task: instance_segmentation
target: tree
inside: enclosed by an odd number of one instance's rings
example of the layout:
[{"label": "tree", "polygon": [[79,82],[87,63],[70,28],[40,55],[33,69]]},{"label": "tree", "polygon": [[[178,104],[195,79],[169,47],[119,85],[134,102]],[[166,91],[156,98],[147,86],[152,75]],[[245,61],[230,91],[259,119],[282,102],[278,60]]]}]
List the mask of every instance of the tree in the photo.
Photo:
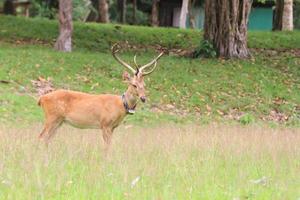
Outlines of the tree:
[{"label": "tree", "polygon": [[188,7],[188,12],[189,18],[190,28],[194,29],[196,28],[196,24],[195,17],[194,13],[192,9],[194,7],[195,1],[196,0],[189,0]]},{"label": "tree", "polygon": [[300,29],[300,0],[296,1],[295,2],[293,8],[294,12],[293,10],[294,20],[294,28],[299,29]]},{"label": "tree", "polygon": [[278,30],[289,31],[293,30],[293,0],[276,0],[276,5],[274,17],[273,22],[273,30]]},{"label": "tree", "polygon": [[137,4],[137,0],[133,0],[133,4],[132,2],[133,6],[133,20],[132,18],[133,24],[136,24],[136,18]]},{"label": "tree", "polygon": [[252,0],[206,0],[205,5],[205,12],[204,35],[204,39],[207,40],[213,44],[217,52],[218,56],[222,57],[231,58],[246,58],[250,57],[250,53],[247,47],[247,30],[248,20],[252,4]]},{"label": "tree", "polygon": [[6,15],[15,15],[15,9],[13,4],[13,0],[5,0],[3,7],[3,13]]},{"label": "tree", "polygon": [[120,15],[120,22],[124,24],[126,23],[126,16],[127,4],[126,0],[117,0],[118,8]]},{"label": "tree", "polygon": [[159,26],[159,19],[158,15],[159,11],[159,0],[152,0],[152,5],[151,20],[151,25],[154,26]]},{"label": "tree", "polygon": [[71,52],[72,50],[72,33],[73,29],[72,14],[72,0],[59,0],[59,31],[60,33],[55,44],[55,49],[60,50],[58,51]]},{"label": "tree", "polygon": [[99,17],[99,10],[98,12],[99,6],[99,0],[92,0],[90,1],[92,6],[91,5],[90,11],[85,20],[86,22],[93,21],[98,21]]},{"label": "tree", "polygon": [[189,0],[182,0],[182,4],[180,16],[179,23],[179,27],[182,28],[186,28],[186,19],[188,12],[188,8]]},{"label": "tree", "polygon": [[107,1],[108,0],[98,0],[98,7],[99,17],[97,21],[101,23],[109,23],[109,7]]}]

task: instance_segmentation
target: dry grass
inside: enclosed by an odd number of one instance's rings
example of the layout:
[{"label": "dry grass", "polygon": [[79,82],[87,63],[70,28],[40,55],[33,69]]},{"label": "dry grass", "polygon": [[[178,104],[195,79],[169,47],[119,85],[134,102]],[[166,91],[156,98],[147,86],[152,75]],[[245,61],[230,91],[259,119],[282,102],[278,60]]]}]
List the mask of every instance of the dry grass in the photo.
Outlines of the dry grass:
[{"label": "dry grass", "polygon": [[21,129],[0,127],[0,199],[235,199],[296,199],[300,197],[300,134],[299,129],[273,129],[253,126],[243,127],[216,126],[212,125],[203,127],[191,126],[176,127],[170,126],[143,129],[134,127],[129,128],[121,127],[115,132],[110,157],[105,159],[102,153],[103,144],[100,132],[96,130],[81,130],[68,127],[61,128],[53,139],[48,149],[37,141],[37,136],[42,126]]}]

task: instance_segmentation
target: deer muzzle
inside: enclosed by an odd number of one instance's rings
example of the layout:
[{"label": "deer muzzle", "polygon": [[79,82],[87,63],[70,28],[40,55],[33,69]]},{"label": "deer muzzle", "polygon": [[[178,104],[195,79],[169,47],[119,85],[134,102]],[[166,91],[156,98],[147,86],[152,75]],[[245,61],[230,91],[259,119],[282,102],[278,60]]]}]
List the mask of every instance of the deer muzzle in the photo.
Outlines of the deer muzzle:
[{"label": "deer muzzle", "polygon": [[141,96],[140,99],[144,104],[146,101],[146,97],[145,96]]}]

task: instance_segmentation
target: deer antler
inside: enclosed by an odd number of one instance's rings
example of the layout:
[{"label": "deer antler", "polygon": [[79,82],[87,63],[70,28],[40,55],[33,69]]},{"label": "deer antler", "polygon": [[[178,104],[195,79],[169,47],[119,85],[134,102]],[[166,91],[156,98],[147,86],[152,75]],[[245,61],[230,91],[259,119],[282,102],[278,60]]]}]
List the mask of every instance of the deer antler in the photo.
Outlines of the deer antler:
[{"label": "deer antler", "polygon": [[[150,62],[144,65],[139,68],[139,67],[136,60],[136,53],[133,59],[136,69],[136,70],[134,69],[128,64],[119,58],[116,54],[116,53],[120,51],[120,45],[117,43],[113,45],[112,48],[111,47],[113,57],[121,64],[131,71],[134,75],[135,74],[139,71],[145,76],[151,74],[154,70],[156,68],[158,59],[162,56],[163,56],[164,52],[163,51],[155,58]],[[143,72],[144,70],[153,65],[155,66],[151,69],[151,70],[147,72]]]},{"label": "deer antler", "polygon": [[153,72],[157,65],[157,60],[154,64],[154,66],[150,71],[146,72],[142,72],[143,76],[145,76],[151,74]]},{"label": "deer antler", "polygon": [[[147,75],[153,72],[156,67],[157,62],[160,57],[165,53],[163,52],[161,52],[157,57],[147,64],[142,66],[142,67],[139,68],[139,70],[144,74],[142,75]],[[154,67],[148,72],[143,72],[143,70],[144,70],[148,67],[154,64]]]},{"label": "deer antler", "polygon": [[134,74],[138,71],[135,70],[128,64],[119,58],[116,54],[116,53],[120,51],[120,45],[117,43],[113,45],[112,48],[111,47],[113,57],[122,65],[128,69]]},{"label": "deer antler", "polygon": [[134,59],[134,64],[135,64],[137,71],[139,68],[139,67],[136,60],[136,54],[135,54],[134,58],[133,61]]}]

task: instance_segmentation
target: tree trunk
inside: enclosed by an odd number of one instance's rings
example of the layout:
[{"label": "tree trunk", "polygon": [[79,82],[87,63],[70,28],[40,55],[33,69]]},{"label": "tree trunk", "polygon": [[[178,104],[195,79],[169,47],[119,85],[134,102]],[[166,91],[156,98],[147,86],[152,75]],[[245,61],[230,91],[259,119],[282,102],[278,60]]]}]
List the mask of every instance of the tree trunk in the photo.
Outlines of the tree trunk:
[{"label": "tree trunk", "polygon": [[72,33],[73,29],[72,14],[72,1],[70,0],[59,0],[59,29],[60,33],[55,44],[55,49],[61,51],[67,52],[71,52],[72,50]]},{"label": "tree trunk", "polygon": [[196,24],[194,12],[192,10],[194,6],[195,0],[189,0],[188,7],[188,12],[189,18],[190,28],[194,29],[196,28]]},{"label": "tree trunk", "polygon": [[98,9],[99,15],[98,22],[103,23],[109,23],[109,7],[107,1],[108,0],[98,0]]},{"label": "tree trunk", "polygon": [[97,10],[98,12],[99,4],[98,0],[91,0],[91,2],[93,9],[91,9],[88,15],[84,21],[87,22],[92,22],[97,21],[99,17],[99,13],[94,11]]},{"label": "tree trunk", "polygon": [[126,22],[126,16],[127,4],[126,0],[122,0],[121,16],[121,23],[125,24]]},{"label": "tree trunk", "polygon": [[248,20],[251,9],[252,4],[252,0],[206,0],[205,5],[205,14],[204,35],[204,39],[209,41],[213,44],[216,49],[217,53],[219,57],[233,58],[246,58],[250,57],[250,53],[247,47],[247,30]]},{"label": "tree trunk", "polygon": [[292,31],[293,29],[293,0],[276,0],[276,5],[275,12],[273,20],[273,30]]},{"label": "tree trunk", "polygon": [[179,27],[182,28],[186,28],[186,19],[188,12],[188,6],[189,0],[183,0],[182,3],[181,11],[180,16]]},{"label": "tree trunk", "polygon": [[15,9],[13,4],[13,0],[7,0],[4,2],[3,9],[3,13],[6,15],[15,15],[16,13],[15,14]]},{"label": "tree trunk", "polygon": [[137,4],[137,0],[133,0],[133,20],[132,18],[133,24],[136,24],[136,18]]},{"label": "tree trunk", "polygon": [[152,5],[151,20],[151,25],[155,27],[159,26],[159,0],[152,0]]},{"label": "tree trunk", "polygon": [[284,8],[282,22],[282,30],[287,31],[292,31],[293,29],[293,0],[285,0],[284,4]]}]

